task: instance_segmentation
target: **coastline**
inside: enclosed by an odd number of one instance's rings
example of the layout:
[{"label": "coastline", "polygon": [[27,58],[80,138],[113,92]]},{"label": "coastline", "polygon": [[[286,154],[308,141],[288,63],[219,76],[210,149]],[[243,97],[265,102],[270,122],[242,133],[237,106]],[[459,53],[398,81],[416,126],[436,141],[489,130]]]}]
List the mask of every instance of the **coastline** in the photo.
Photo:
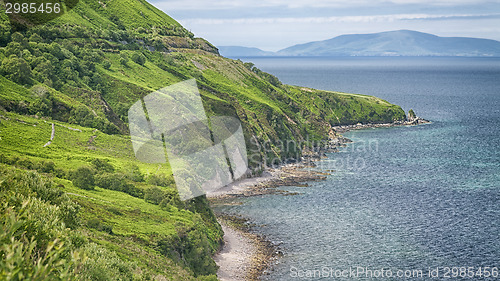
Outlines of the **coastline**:
[{"label": "coastline", "polygon": [[[417,117],[408,121],[378,124],[361,124],[333,127],[329,135],[328,146],[325,150],[315,151],[304,151],[304,158],[298,163],[284,165],[280,167],[266,169],[261,176],[246,178],[230,184],[214,192],[205,194],[211,205],[233,205],[236,198],[264,195],[268,194],[297,195],[287,191],[279,189],[280,186],[308,186],[307,182],[324,180],[332,171],[325,172],[306,169],[315,167],[314,161],[318,161],[325,156],[324,152],[336,152],[339,148],[353,141],[340,134],[353,130],[376,128],[384,128],[402,126],[412,126],[430,123],[432,122]],[[220,280],[258,280],[267,270],[272,269],[272,263],[282,254],[278,246],[271,243],[265,236],[254,233],[248,219],[225,214],[215,214],[224,231],[224,245],[214,257],[219,268],[217,275]]]}]

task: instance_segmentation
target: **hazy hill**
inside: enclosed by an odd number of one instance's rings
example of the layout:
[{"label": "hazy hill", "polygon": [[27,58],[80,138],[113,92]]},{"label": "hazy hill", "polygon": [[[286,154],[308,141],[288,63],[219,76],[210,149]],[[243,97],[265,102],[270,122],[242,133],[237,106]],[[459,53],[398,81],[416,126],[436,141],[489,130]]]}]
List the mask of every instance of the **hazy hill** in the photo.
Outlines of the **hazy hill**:
[{"label": "hazy hill", "polygon": [[401,30],[397,31],[393,31],[370,34],[361,34],[343,35],[327,40],[295,45],[284,49],[277,52],[277,55],[288,56],[500,56],[500,42],[494,40],[459,37],[440,37],[435,35],[407,30]]},{"label": "hazy hill", "polygon": [[222,56],[229,57],[242,57],[263,56],[272,56],[276,54],[273,52],[265,51],[258,48],[251,47],[231,46],[217,46],[219,52]]}]

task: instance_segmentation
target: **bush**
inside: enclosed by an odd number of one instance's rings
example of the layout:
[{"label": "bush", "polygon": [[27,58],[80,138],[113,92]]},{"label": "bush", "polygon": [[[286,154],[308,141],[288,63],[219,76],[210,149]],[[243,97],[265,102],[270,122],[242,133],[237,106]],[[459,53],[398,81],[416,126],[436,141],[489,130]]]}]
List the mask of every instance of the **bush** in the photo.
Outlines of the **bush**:
[{"label": "bush", "polygon": [[34,167],[34,166],[33,162],[29,159],[25,158],[21,158],[16,162],[16,166],[28,169],[33,169]]},{"label": "bush", "polygon": [[[75,251],[69,254],[71,245],[66,239],[68,236],[57,226],[54,230],[50,227],[58,225],[58,220],[51,216],[49,212],[53,211],[47,204],[37,200],[28,198],[19,209],[8,208],[2,211],[0,218],[0,262],[0,275],[3,280],[43,280],[74,280],[76,275],[76,271],[81,265],[83,261],[83,257],[80,252]],[[32,226],[37,226],[44,229],[37,233],[30,232],[33,230]],[[30,213],[36,212],[41,210],[49,210],[38,214],[30,215]],[[55,234],[46,236],[50,233]]]},{"label": "bush", "polygon": [[138,53],[136,52],[132,54],[131,59],[136,63],[140,65],[144,65],[146,61],[146,57],[141,53]]},{"label": "bush", "polygon": [[104,174],[100,174],[95,177],[95,184],[101,188],[123,192],[135,197],[142,198],[144,197],[143,191],[132,184],[126,182],[125,176],[122,174],[112,174],[106,173]]},{"label": "bush", "polygon": [[416,117],[416,115],[414,111],[412,110],[414,109],[410,109],[408,113],[408,118],[411,119],[415,119]]},{"label": "bush", "polygon": [[196,276],[216,274],[217,266],[211,257],[213,253],[210,246],[207,236],[205,232],[206,228],[199,217],[195,219],[195,227],[192,228],[180,227],[176,229],[178,235],[167,236],[158,240],[156,247],[161,253],[177,262],[185,264],[194,272]]},{"label": "bush", "polygon": [[102,62],[102,66],[106,69],[110,69],[111,65],[111,63],[109,61],[105,60]]},{"label": "bush", "polygon": [[114,167],[111,165],[107,159],[96,158],[92,160],[91,163],[98,172],[106,172],[111,173],[115,171]]},{"label": "bush", "polygon": [[63,192],[57,188],[53,187],[53,183],[36,172],[32,171],[12,170],[13,169],[0,168],[0,186],[1,194],[0,199],[7,202],[10,205],[19,207],[25,198],[34,197],[59,207],[57,212],[59,219],[63,221],[66,227],[73,229],[76,229],[80,224],[78,215],[79,209],[79,205],[75,203]]},{"label": "bush", "polygon": [[50,173],[54,172],[55,168],[55,163],[51,161],[41,161],[43,162],[39,163],[37,170],[44,173]]},{"label": "bush", "polygon": [[19,58],[15,55],[13,55],[8,58],[5,58],[2,62],[0,69],[1,73],[7,78],[17,83],[22,84],[27,84],[31,82],[32,72],[30,67],[28,63],[23,59]]},{"label": "bush", "polygon": [[151,185],[161,186],[166,187],[168,187],[174,184],[174,181],[172,177],[167,177],[163,175],[149,175],[147,178],[146,182]]},{"label": "bush", "polygon": [[73,184],[77,187],[87,190],[94,190],[94,189],[95,182],[94,173],[90,168],[86,167],[80,167],[75,171],[73,172],[72,179]]},{"label": "bush", "polygon": [[144,180],[144,176],[141,172],[138,166],[134,164],[130,164],[132,165],[128,165],[125,169],[126,169],[126,177],[130,180],[134,181],[135,182],[143,182]]},{"label": "bush", "polygon": [[166,195],[166,194],[164,191],[157,187],[152,187],[148,188],[144,195],[144,199],[145,201],[153,204],[158,205],[165,199]]},{"label": "bush", "polygon": [[120,60],[119,60],[122,65],[126,66],[129,60],[127,55],[123,53],[121,54],[120,55]]},{"label": "bush", "polygon": [[87,258],[81,268],[79,275],[79,280],[140,280],[132,273],[137,269],[137,265],[133,263],[123,261],[116,253],[108,250],[94,243],[88,243],[83,250]]},{"label": "bush", "polygon": [[113,234],[112,227],[111,225],[104,224],[98,219],[94,218],[87,221],[87,227],[101,231],[111,234]]}]

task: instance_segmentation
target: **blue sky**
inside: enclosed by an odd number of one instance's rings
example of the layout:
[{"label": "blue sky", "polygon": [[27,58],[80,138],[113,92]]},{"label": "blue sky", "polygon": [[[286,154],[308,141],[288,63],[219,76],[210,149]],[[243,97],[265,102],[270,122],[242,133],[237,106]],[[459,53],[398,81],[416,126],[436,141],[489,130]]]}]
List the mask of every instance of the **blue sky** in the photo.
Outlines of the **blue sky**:
[{"label": "blue sky", "polygon": [[328,39],[342,34],[371,33],[394,30],[407,29],[430,33],[442,36],[452,36],[475,37],[500,40],[500,0],[388,0],[318,0],[314,1],[296,0],[171,0],[150,0],[152,4],[167,13],[198,36],[206,39],[217,46],[232,45],[255,47],[271,51],[275,51],[295,44]]}]

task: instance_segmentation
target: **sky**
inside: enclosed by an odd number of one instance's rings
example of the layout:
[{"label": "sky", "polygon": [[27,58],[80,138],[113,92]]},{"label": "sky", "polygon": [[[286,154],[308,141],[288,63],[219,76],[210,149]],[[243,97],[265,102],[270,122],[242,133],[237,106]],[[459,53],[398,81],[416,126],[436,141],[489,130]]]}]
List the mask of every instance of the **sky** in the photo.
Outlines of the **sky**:
[{"label": "sky", "polygon": [[328,39],[345,34],[361,34],[406,29],[435,34],[439,36],[488,38],[500,41],[500,0],[339,0],[265,0],[150,0],[151,3],[175,19],[197,36],[206,39],[216,46],[238,46],[255,47],[268,51],[276,51],[297,44]]}]

